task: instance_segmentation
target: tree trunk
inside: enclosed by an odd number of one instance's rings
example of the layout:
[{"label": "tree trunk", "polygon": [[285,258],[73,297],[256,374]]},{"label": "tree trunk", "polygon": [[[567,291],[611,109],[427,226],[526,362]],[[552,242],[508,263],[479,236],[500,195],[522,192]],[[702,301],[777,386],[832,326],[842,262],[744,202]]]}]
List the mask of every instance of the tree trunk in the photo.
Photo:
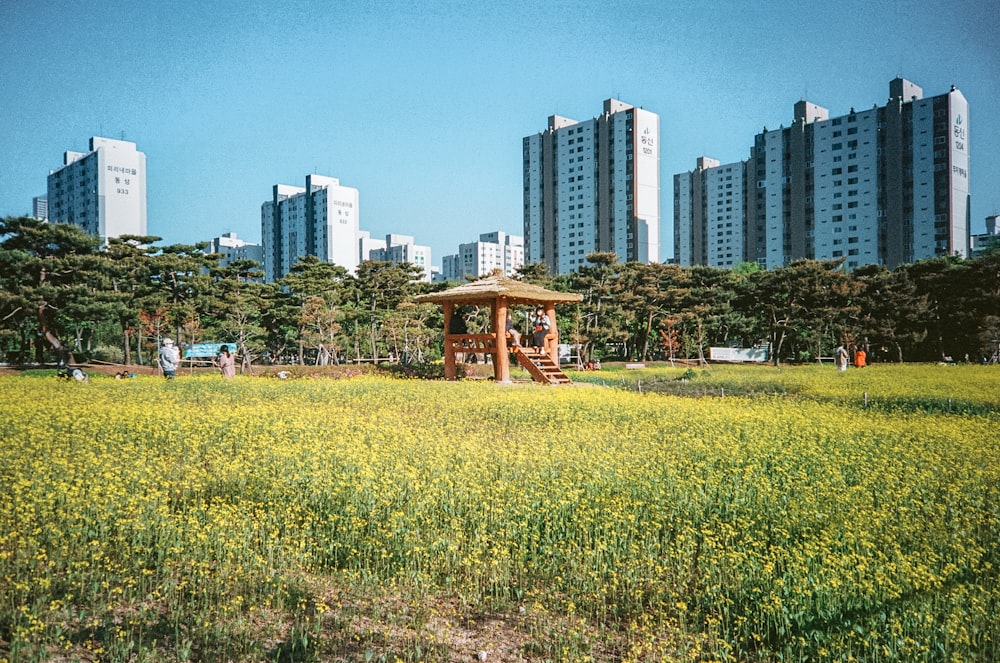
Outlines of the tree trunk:
[{"label": "tree trunk", "polygon": [[30,345],[27,336],[27,332],[25,324],[22,322],[19,328],[20,336],[20,346],[18,352],[18,364],[22,366],[25,362],[28,355],[29,345]]},{"label": "tree trunk", "polygon": [[653,314],[649,313],[647,316],[644,335],[642,352],[641,355],[641,361],[643,362],[647,361],[649,345],[649,338],[652,326]]},{"label": "tree trunk", "polygon": [[698,351],[699,365],[702,366],[707,365],[704,355],[704,330],[702,322],[699,317],[697,324],[698,336]]},{"label": "tree trunk", "polygon": [[241,342],[239,344],[239,350],[242,357],[241,368],[241,373],[248,373],[254,375],[249,351],[245,343]]},{"label": "tree trunk", "polygon": [[125,365],[131,365],[131,358],[130,335],[128,328],[124,326],[123,333],[123,349],[124,347],[123,360]]},{"label": "tree trunk", "polygon": [[68,351],[57,336],[48,328],[45,312],[48,304],[43,300],[37,305],[37,313],[41,334],[58,355],[60,364],[69,363],[75,363],[72,353]]},{"label": "tree trunk", "polygon": [[779,330],[772,331],[771,348],[773,353],[772,362],[774,366],[779,366],[780,362],[780,353],[785,337],[784,331]]}]

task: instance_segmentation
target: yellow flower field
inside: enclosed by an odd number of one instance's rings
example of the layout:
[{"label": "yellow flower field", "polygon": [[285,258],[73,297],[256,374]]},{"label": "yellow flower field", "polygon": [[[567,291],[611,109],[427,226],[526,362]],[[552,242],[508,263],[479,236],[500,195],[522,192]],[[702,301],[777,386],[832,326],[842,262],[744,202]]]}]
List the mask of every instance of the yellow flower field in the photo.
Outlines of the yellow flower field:
[{"label": "yellow flower field", "polygon": [[[660,660],[989,661],[1000,658],[1000,433],[996,367],[884,367],[841,375],[811,367],[780,369],[793,394],[688,398],[584,385],[564,388],[365,378],[343,380],[219,379],[215,376],[66,383],[42,376],[0,379],[0,659],[135,661],[184,660],[474,660],[481,651],[491,660],[632,661]],[[917,407],[868,408],[857,403],[859,389],[874,402],[919,403],[932,396],[975,405],[980,415]],[[775,375],[722,367],[694,379],[729,384]]]}]

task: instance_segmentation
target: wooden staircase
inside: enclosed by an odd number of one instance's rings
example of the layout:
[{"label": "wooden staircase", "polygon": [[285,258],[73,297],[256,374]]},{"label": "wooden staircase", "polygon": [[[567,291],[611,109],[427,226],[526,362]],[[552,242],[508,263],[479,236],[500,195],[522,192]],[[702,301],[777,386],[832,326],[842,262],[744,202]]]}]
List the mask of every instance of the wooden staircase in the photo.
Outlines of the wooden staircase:
[{"label": "wooden staircase", "polygon": [[520,365],[529,372],[535,381],[545,384],[557,385],[562,384],[570,384],[571,380],[566,376],[547,353],[535,353],[532,349],[521,347],[512,348]]}]

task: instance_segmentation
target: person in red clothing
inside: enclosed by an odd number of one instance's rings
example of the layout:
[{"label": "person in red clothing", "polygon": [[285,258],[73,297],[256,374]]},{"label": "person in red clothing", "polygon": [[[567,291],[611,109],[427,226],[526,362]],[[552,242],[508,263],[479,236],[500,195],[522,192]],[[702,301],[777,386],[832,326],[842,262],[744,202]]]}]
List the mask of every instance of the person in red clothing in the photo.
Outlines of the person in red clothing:
[{"label": "person in red clothing", "polygon": [[861,368],[866,366],[866,352],[862,348],[858,348],[855,353],[854,359],[855,367]]}]

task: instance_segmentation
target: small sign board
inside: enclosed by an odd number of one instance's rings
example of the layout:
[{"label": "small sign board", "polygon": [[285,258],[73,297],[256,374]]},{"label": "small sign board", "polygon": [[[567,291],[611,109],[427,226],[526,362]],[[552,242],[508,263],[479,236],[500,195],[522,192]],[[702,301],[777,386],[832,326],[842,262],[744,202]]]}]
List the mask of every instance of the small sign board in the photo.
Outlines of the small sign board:
[{"label": "small sign board", "polygon": [[767,347],[742,348],[723,347],[709,347],[709,356],[712,361],[742,362],[765,363],[768,359]]},{"label": "small sign board", "polygon": [[184,356],[186,358],[214,358],[220,354],[220,348],[226,344],[220,343],[199,343],[186,345]]}]

